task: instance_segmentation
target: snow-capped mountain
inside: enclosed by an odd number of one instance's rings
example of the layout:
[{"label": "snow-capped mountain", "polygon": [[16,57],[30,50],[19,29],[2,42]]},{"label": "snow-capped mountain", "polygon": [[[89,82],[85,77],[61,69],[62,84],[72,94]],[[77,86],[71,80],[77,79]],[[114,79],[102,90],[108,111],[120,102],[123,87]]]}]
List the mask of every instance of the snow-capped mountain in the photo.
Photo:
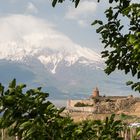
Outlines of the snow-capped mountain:
[{"label": "snow-capped mountain", "polygon": [[[14,61],[27,64],[30,65],[30,59],[35,59],[45,66],[46,69],[48,69],[54,74],[56,73],[58,65],[63,62],[67,67],[68,67],[75,64],[75,63],[79,63],[82,65],[88,65],[93,66],[97,68],[101,66],[102,62],[103,62],[99,54],[88,48],[84,47],[81,46],[75,43],[69,38],[65,35],[57,31],[52,27],[44,21],[40,19],[37,20],[37,19],[31,16],[15,15],[14,16],[10,16],[6,18],[1,18],[0,21],[2,24],[0,27],[1,32],[0,33],[0,57],[1,61],[2,59]],[[22,23],[22,28],[21,26]]]},{"label": "snow-capped mountain", "polygon": [[101,67],[101,66],[103,62],[101,58],[100,59],[100,55],[90,49],[86,48],[83,48],[79,46],[75,46],[70,52],[70,50],[66,48],[62,48],[58,50],[57,50],[53,48],[47,48],[47,46],[42,48],[39,45],[39,47],[34,49],[34,46],[33,48],[29,45],[31,44],[26,44],[25,47],[21,44],[14,42],[2,44],[0,44],[0,59],[2,59],[14,61],[19,63],[23,63],[29,65],[33,65],[31,64],[30,64],[30,60],[33,59],[37,60],[42,64],[43,64],[46,69],[51,71],[53,74],[56,73],[57,67],[62,63],[64,63],[66,67],[69,67],[77,63],[84,65],[98,68]]}]

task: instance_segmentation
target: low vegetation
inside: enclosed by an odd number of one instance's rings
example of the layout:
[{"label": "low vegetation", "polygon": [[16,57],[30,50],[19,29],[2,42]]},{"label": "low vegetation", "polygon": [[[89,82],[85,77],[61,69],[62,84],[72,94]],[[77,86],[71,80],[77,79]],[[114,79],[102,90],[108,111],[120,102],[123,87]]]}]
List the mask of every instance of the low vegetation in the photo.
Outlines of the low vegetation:
[{"label": "low vegetation", "polygon": [[79,102],[78,102],[73,106],[78,107],[88,107],[88,106],[92,107],[94,105],[92,104],[87,104]]}]

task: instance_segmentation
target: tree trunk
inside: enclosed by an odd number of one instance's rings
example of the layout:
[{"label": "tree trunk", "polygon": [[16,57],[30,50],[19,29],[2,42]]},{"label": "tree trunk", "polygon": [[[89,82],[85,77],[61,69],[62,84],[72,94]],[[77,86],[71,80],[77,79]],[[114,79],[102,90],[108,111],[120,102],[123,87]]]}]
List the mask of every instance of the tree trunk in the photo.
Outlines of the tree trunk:
[{"label": "tree trunk", "polygon": [[2,136],[2,140],[4,140],[4,129],[2,129],[1,132]]},{"label": "tree trunk", "polygon": [[21,136],[20,138],[17,134],[16,139],[17,140],[21,140]]}]

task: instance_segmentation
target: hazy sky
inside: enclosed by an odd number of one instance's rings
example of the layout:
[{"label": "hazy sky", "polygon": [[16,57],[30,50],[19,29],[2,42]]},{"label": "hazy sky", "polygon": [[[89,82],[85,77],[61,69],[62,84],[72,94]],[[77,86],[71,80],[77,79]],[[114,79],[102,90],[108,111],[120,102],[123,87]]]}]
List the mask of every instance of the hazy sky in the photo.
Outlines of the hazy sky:
[{"label": "hazy sky", "polygon": [[[42,21],[44,25],[45,24],[46,24],[55,31],[57,31],[70,39],[75,43],[80,45],[81,46],[91,48],[99,53],[102,48],[99,40],[99,36],[98,36],[95,31],[95,27],[92,27],[91,24],[94,20],[95,19],[100,18],[98,19],[103,19],[104,17],[103,12],[106,6],[106,2],[100,4],[96,3],[96,0],[82,0],[77,9],[74,8],[74,3],[72,3],[67,0],[65,3],[56,5],[55,9],[51,5],[51,0],[0,0],[0,21],[1,21],[0,25],[3,29],[3,31],[0,35],[0,40],[5,40],[6,42],[5,38],[10,35],[11,33],[12,39],[14,35],[18,36],[18,34],[22,34],[22,32],[21,31],[16,29],[16,25],[19,28],[33,28],[32,30],[30,29],[30,34],[36,30],[35,28],[43,30],[43,27],[41,22],[41,24],[37,21]],[[14,34],[13,36],[13,31],[11,31],[11,24],[15,26],[14,30]],[[32,26],[32,22],[37,23],[37,26]],[[6,35],[4,36],[1,34],[5,33]],[[21,21],[22,20],[20,19],[24,17],[25,18]],[[25,26],[26,23],[26,27]]]}]

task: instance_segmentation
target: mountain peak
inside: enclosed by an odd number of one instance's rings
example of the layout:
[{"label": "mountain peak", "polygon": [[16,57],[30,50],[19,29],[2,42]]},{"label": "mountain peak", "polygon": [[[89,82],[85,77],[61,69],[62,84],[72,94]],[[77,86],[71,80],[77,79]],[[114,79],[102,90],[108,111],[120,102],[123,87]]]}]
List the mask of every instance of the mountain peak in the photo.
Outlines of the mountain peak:
[{"label": "mountain peak", "polygon": [[70,38],[63,34],[58,31],[46,21],[44,21],[38,18],[32,16],[18,15],[13,15],[3,18],[1,16],[0,21],[1,25],[0,28],[1,32],[0,33],[0,59],[12,60],[13,61],[24,62],[26,58],[30,57],[30,59],[37,58],[35,59],[39,60],[47,69],[48,65],[51,67],[51,72],[55,74],[57,66],[58,66],[63,60],[66,65],[66,66],[70,66],[78,62],[82,64],[101,63],[102,63],[102,60],[99,54],[98,54],[91,49],[84,47],[81,46],[71,40]]}]

